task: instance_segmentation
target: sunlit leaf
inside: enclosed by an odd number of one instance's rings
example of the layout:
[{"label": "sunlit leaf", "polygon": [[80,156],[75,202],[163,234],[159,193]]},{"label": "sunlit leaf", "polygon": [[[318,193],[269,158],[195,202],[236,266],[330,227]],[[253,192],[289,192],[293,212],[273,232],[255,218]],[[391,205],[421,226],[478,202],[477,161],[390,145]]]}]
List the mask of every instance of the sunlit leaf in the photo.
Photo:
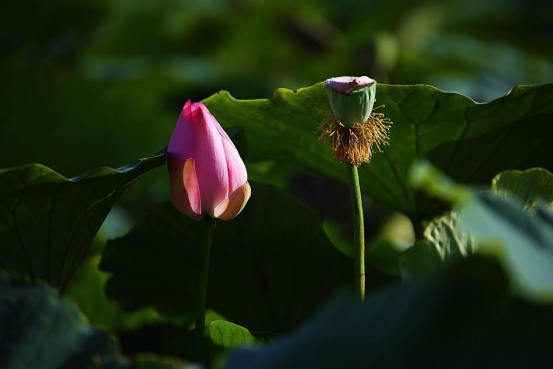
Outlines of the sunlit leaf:
[{"label": "sunlit leaf", "polygon": [[204,328],[191,330],[173,341],[166,351],[166,353],[172,356],[179,357],[191,362],[201,362],[209,365],[219,355],[228,350],[235,349],[239,347],[264,345],[273,343],[277,339],[282,337],[278,335],[270,333],[261,333],[251,332],[245,328],[229,322],[223,321],[215,321]]},{"label": "sunlit leaf", "polygon": [[501,194],[515,196],[522,200],[525,204],[526,209],[536,208],[540,201],[548,205],[553,212],[553,174],[542,168],[534,168],[524,171],[512,170],[504,171],[493,178],[492,184],[492,188]]},{"label": "sunlit leaf", "polygon": [[454,211],[441,217],[436,218],[424,229],[424,240],[418,240],[414,246],[403,253],[400,260],[402,278],[406,280],[419,277],[429,276],[450,263],[473,254],[476,250],[477,246],[475,239],[468,232],[460,221],[457,212]]},{"label": "sunlit leaf", "polygon": [[[391,132],[390,145],[383,147],[383,152],[375,155],[370,164],[362,164],[359,169],[362,191],[367,195],[415,219],[430,219],[443,209],[441,204],[431,200],[412,186],[408,178],[408,169],[415,160],[425,157],[457,182],[475,184],[488,184],[491,178],[502,170],[535,167],[553,168],[553,158],[549,149],[549,140],[553,127],[550,123],[553,118],[553,84],[515,87],[509,94],[486,104],[477,104],[468,97],[455,93],[447,93],[427,85],[402,86],[392,85],[377,85],[377,105],[385,105],[380,111],[394,122]],[[254,161],[273,160],[280,163],[299,163],[310,169],[327,175],[340,181],[346,181],[346,166],[333,161],[329,145],[318,143],[315,131],[323,118],[316,110],[330,110],[323,83],[294,91],[283,89],[276,90],[273,99],[237,100],[224,90],[203,101],[223,126],[242,125],[247,135],[248,159]]]},{"label": "sunlit leaf", "polygon": [[[419,163],[413,170],[417,184],[446,200],[458,199],[459,203],[457,211],[459,222],[454,225],[434,234],[440,237],[442,244],[441,250],[451,250],[442,261],[449,262],[475,251],[495,255],[501,262],[516,289],[527,298],[540,301],[553,301],[553,214],[547,206],[536,204],[537,194],[550,192],[543,182],[532,186],[528,186],[528,175],[541,174],[535,171],[516,176],[515,172],[506,183],[521,198],[506,195],[507,191],[493,191],[477,192],[465,187],[454,184],[444,175],[426,163]],[[421,269],[412,268],[417,264],[416,259],[421,260],[420,255],[432,253],[431,249],[424,249],[418,242],[413,251],[409,250],[404,254],[405,260],[403,271],[419,273]],[[430,269],[440,268],[443,263],[432,263]],[[504,185],[497,184],[501,177],[497,177],[495,186],[499,189]],[[435,256],[441,254],[434,251]]]}]

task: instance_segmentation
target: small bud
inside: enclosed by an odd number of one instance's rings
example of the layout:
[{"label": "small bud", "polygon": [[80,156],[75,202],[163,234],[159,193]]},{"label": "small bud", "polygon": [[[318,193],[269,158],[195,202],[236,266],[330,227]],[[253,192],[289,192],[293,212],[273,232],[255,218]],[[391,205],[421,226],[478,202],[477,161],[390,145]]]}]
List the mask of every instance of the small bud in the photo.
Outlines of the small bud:
[{"label": "small bud", "polygon": [[376,94],[376,81],[366,76],[358,77],[338,77],[327,79],[325,82],[328,98],[334,115],[339,122],[348,127],[352,127],[356,123],[364,123],[369,119],[372,112]]},{"label": "small bud", "polygon": [[170,176],[172,200],[177,210],[195,220],[200,220],[203,214],[223,220],[229,220],[237,216],[242,210],[250,197],[251,191],[247,178],[246,167],[233,143],[217,121],[202,103],[192,103],[188,100],[182,111],[168,146],[167,157],[167,164]]}]

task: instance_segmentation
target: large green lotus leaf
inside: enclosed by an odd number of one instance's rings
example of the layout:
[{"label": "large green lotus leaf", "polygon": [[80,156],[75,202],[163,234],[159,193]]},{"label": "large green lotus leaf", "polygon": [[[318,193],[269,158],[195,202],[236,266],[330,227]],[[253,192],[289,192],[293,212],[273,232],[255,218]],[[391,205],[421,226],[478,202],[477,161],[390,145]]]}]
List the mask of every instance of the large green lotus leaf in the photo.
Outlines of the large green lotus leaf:
[{"label": "large green lotus leaf", "polygon": [[350,369],[373,368],[466,368],[475,365],[479,367],[538,367],[551,359],[550,333],[553,328],[553,316],[549,307],[539,306],[511,297],[505,285],[506,281],[496,263],[487,259],[472,257],[437,278],[391,286],[368,296],[363,304],[353,300],[335,301],[292,335],[264,348],[240,348],[230,353],[225,369],[317,368],[322,369],[346,368]]},{"label": "large green lotus leaf", "polygon": [[78,177],[68,179],[53,170],[39,164],[32,164],[14,168],[0,170],[0,268],[14,272],[28,275],[33,279],[45,280],[51,285],[64,290],[78,265],[108,213],[123,191],[141,175],[165,162],[165,150],[163,149],[151,157],[140,159],[129,165],[117,169],[107,168],[96,168]]},{"label": "large green lotus leaf", "polygon": [[492,188],[499,193],[511,195],[517,197],[523,201],[526,209],[536,208],[540,202],[547,204],[550,209],[553,210],[553,174],[547,170],[540,168],[533,168],[525,171],[513,170],[504,171],[493,178],[492,184]]},{"label": "large green lotus leaf", "polygon": [[[361,187],[364,193],[415,219],[432,219],[443,206],[414,189],[408,179],[408,169],[415,160],[425,157],[455,180],[462,183],[487,184],[494,175],[503,170],[536,167],[553,168],[553,155],[550,155],[549,142],[553,129],[553,84],[530,86],[517,86],[507,95],[486,104],[477,104],[468,97],[455,93],[448,93],[426,85],[403,86],[377,85],[377,105],[386,105],[380,111],[394,122],[391,131],[390,146],[383,147],[383,153],[374,155],[371,163],[360,166]],[[342,181],[346,181],[346,166],[333,161],[329,145],[318,143],[315,131],[323,118],[316,110],[330,110],[324,83],[293,91],[279,88],[272,99],[236,100],[223,90],[203,101],[223,126],[242,125],[247,135],[248,157],[251,161],[273,160],[279,163],[300,163],[306,167]]]},{"label": "large green lotus leaf", "polygon": [[[241,214],[230,222],[217,221],[213,237],[209,275],[207,305],[230,321],[256,331],[285,332],[295,327],[340,286],[353,284],[352,260],[335,249],[324,232],[322,219],[309,207],[279,188],[252,183],[252,197]],[[125,307],[131,309],[153,306],[163,313],[182,316],[193,314],[196,298],[198,266],[201,255],[201,225],[178,212],[170,202],[156,206],[140,218],[133,230],[126,237],[107,242],[100,267],[113,274],[106,286],[108,297],[118,300]]]},{"label": "large green lotus leaf", "polygon": [[104,332],[89,325],[86,319],[74,305],[62,298],[53,290],[47,287],[28,283],[0,274],[0,368],[60,369],[65,368],[150,368],[154,369],[184,368],[183,364],[177,364],[176,359],[159,361],[152,357],[132,362],[118,354],[116,342]]},{"label": "large green lotus leaf", "polygon": [[272,344],[275,340],[282,336],[270,333],[258,332],[251,332],[247,329],[238,325],[224,321],[215,321],[206,327],[201,329],[195,329],[187,332],[173,341],[167,349],[166,354],[173,356],[182,358],[190,362],[200,362],[210,367],[212,363],[226,351],[240,347]]}]

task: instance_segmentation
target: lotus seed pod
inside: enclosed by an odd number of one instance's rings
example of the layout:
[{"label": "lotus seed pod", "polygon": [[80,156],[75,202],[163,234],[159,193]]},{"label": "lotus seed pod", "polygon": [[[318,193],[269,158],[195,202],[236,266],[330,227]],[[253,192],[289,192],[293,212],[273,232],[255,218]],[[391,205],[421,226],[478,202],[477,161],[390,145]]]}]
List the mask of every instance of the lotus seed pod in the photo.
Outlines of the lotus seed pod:
[{"label": "lotus seed pod", "polygon": [[368,120],[372,111],[376,94],[376,81],[366,76],[358,77],[346,77],[329,78],[325,82],[327,89],[327,94],[333,114],[339,122],[348,127],[352,127],[356,123],[362,124]]}]

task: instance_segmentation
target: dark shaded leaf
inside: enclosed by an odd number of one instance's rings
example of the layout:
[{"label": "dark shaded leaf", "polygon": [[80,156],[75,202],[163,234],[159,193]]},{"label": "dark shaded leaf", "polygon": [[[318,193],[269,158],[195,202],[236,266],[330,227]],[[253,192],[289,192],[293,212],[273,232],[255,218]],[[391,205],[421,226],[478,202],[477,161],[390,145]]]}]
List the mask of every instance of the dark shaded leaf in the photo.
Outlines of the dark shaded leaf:
[{"label": "dark shaded leaf", "polygon": [[105,328],[112,332],[130,331],[147,324],[151,324],[162,321],[157,313],[152,309],[145,309],[131,313],[123,311],[117,302],[109,301],[105,295],[104,288],[105,284],[109,277],[108,273],[103,272],[98,269],[98,265],[100,261],[100,255],[96,255],[83,262],[71,281],[67,290],[66,297],[75,302],[93,325]]},{"label": "dark shaded leaf", "polygon": [[527,367],[538,367],[551,360],[550,332],[553,327],[553,314],[549,308],[535,305],[510,297],[500,270],[494,261],[473,257],[463,261],[451,274],[442,274],[439,279],[428,279],[423,282],[412,282],[388,288],[368,296],[363,304],[352,299],[334,302],[289,338],[280,340],[270,347],[238,349],[230,353],[225,369],[246,368],[255,369],[290,368],[333,368],[409,368],[413,367],[436,368],[466,368],[471,366],[512,368]]},{"label": "dark shaded leaf", "polygon": [[466,205],[460,213],[461,219],[467,229],[479,242],[478,251],[486,253],[495,254],[503,264],[513,282],[520,293],[530,299],[553,302],[553,214],[547,209],[541,206],[537,208],[535,212],[525,212],[521,202],[488,193],[480,193],[475,196],[473,201]]},{"label": "dark shaded leaf", "polygon": [[[353,262],[334,248],[323,230],[322,219],[307,206],[278,188],[252,183],[252,196],[241,215],[229,222],[217,222],[213,237],[208,288],[208,307],[220,313],[228,320],[257,331],[285,332],[295,327],[308,316],[339,287],[353,284]],[[197,269],[201,255],[201,233],[200,224],[179,213],[170,202],[154,207],[139,220],[133,230],[124,237],[107,243],[100,267],[113,274],[106,287],[108,297],[118,300],[124,307],[132,309],[153,306],[165,313],[182,316],[193,313],[196,299]]]},{"label": "dark shaded leaf", "polygon": [[73,368],[153,368],[157,369],[184,368],[183,364],[174,359],[160,360],[151,356],[133,362],[117,354],[117,343],[104,332],[88,325],[85,318],[74,305],[62,298],[54,291],[46,287],[27,283],[11,278],[4,274],[0,274],[0,368],[27,368],[40,369]]},{"label": "dark shaded leaf", "polygon": [[41,279],[53,286],[64,290],[108,213],[121,194],[129,185],[143,174],[165,162],[165,148],[149,158],[140,159],[129,165],[117,169],[107,168],[96,168],[77,177],[68,179],[50,169],[39,164],[32,164],[10,169],[0,170],[0,268],[22,274],[30,275],[32,279]]}]

